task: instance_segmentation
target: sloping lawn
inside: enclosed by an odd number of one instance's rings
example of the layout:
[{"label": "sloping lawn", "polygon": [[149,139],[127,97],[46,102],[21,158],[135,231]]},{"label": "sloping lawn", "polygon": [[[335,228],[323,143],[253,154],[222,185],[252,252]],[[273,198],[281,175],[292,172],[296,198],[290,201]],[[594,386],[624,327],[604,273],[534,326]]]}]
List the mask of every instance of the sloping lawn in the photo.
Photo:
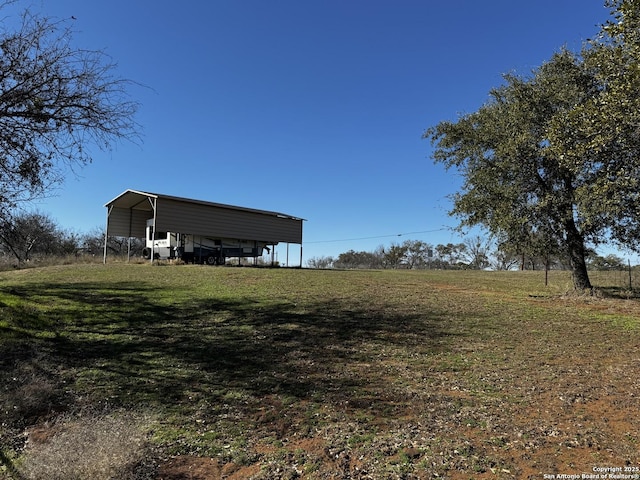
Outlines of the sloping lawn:
[{"label": "sloping lawn", "polygon": [[[567,295],[571,282],[565,273],[552,271],[548,288],[542,272],[331,271],[111,264],[52,267],[0,273],[0,478],[217,478],[363,478],[541,478],[545,475],[595,473],[594,468],[616,467],[640,474],[640,362],[639,341],[640,304],[635,300]],[[108,437],[130,438],[126,448]]]}]

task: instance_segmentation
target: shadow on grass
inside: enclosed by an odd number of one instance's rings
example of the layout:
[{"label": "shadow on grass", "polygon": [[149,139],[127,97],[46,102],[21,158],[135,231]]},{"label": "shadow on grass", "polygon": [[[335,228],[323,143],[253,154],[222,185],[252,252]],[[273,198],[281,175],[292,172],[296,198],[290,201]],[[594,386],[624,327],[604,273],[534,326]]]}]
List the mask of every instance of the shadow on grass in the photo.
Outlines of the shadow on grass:
[{"label": "shadow on grass", "polygon": [[51,284],[29,285],[3,294],[19,298],[18,307],[3,303],[0,309],[7,320],[0,331],[0,344],[6,353],[0,361],[5,381],[20,373],[18,366],[34,363],[51,379],[57,377],[57,385],[91,401],[172,409],[177,406],[231,402],[234,398],[261,397],[275,394],[297,400],[338,397],[360,389],[362,398],[374,398],[376,393],[365,393],[373,387],[383,390],[384,376],[378,371],[385,356],[410,348],[414,354],[429,354],[445,350],[453,334],[436,312],[382,307],[331,299],[299,304],[263,298],[209,298],[190,300],[186,289],[172,291],[173,303],[168,304],[166,295],[146,285],[121,283],[107,284],[78,283],[69,285]]}]

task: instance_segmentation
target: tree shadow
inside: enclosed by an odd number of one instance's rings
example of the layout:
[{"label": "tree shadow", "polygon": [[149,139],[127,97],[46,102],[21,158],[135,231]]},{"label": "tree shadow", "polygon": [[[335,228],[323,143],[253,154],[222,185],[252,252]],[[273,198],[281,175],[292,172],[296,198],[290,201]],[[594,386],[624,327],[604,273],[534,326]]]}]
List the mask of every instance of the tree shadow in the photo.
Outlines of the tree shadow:
[{"label": "tree shadow", "polygon": [[6,353],[0,362],[5,380],[18,373],[18,365],[32,362],[41,364],[42,371],[57,379],[61,389],[70,387],[80,396],[87,396],[89,400],[169,409],[202,403],[227,405],[235,396],[257,398],[275,395],[308,402],[320,398],[338,403],[344,400],[381,411],[385,410],[385,377],[376,371],[387,354],[410,348],[414,355],[429,355],[446,350],[456,333],[448,329],[445,312],[377,307],[336,299],[323,299],[303,304],[259,298],[210,298],[187,300],[186,290],[174,290],[175,303],[169,304],[152,286],[136,283],[116,283],[32,284],[10,293],[46,306],[29,316],[18,306],[1,305],[8,319],[0,333],[0,343]]}]

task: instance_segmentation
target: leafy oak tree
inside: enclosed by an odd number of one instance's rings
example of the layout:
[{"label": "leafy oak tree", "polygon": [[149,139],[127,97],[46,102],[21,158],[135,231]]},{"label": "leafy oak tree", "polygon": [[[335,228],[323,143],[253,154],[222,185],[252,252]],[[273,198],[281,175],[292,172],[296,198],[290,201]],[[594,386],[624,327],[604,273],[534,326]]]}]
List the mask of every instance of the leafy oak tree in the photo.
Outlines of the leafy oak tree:
[{"label": "leafy oak tree", "polygon": [[504,84],[490,92],[490,100],[476,112],[463,116],[456,122],[444,121],[426,131],[423,137],[431,139],[434,147],[433,160],[461,172],[464,179],[462,191],[454,195],[452,214],[459,216],[463,225],[483,225],[506,245],[515,248],[530,248],[532,243],[565,256],[571,268],[575,287],[581,290],[592,289],[586,265],[587,245],[595,245],[609,240],[634,248],[640,244],[639,203],[640,155],[640,100],[636,94],[640,89],[640,0],[607,2],[616,21],[603,25],[601,34],[578,55],[567,51],[561,51],[527,77],[510,74],[504,76]]},{"label": "leafy oak tree", "polygon": [[586,67],[593,71],[599,83],[598,95],[589,101],[577,106],[562,118],[557,118],[550,130],[557,153],[564,155],[565,163],[572,166],[584,164],[589,174],[590,185],[585,194],[591,206],[588,212],[588,221],[604,228],[610,229],[611,238],[618,244],[639,251],[640,244],[640,94],[640,0],[610,0],[605,3],[612,9],[612,19],[604,24],[598,36],[584,49],[583,56]]},{"label": "leafy oak tree", "polygon": [[[86,165],[92,158],[90,145],[106,151],[119,139],[134,139],[138,137],[137,125],[133,117],[139,105],[130,99],[126,90],[133,82],[114,76],[115,65],[104,52],[76,48],[72,41],[72,19],[56,20],[39,16],[25,10],[14,29],[9,29],[6,17],[0,28],[0,216],[5,217],[17,206],[46,194],[55,185],[62,181],[66,167]],[[11,2],[0,3],[0,12]]]},{"label": "leafy oak tree", "polygon": [[557,54],[528,78],[511,75],[504,75],[505,85],[490,91],[490,100],[476,112],[462,117],[456,122],[442,122],[425,133],[435,145],[433,156],[436,162],[443,162],[447,168],[456,167],[462,172],[464,178],[463,191],[455,195],[453,214],[460,216],[463,224],[471,225],[482,224],[505,244],[523,248],[533,236],[549,243],[561,241],[570,260],[576,287],[582,289],[591,288],[585,261],[585,245],[588,240],[595,240],[600,233],[584,222],[583,210],[589,206],[579,202],[589,176],[587,165],[581,173],[567,164],[550,138],[549,129],[556,116],[563,116],[572,109],[597,95],[598,84],[580,60],[570,52],[565,51]]}]

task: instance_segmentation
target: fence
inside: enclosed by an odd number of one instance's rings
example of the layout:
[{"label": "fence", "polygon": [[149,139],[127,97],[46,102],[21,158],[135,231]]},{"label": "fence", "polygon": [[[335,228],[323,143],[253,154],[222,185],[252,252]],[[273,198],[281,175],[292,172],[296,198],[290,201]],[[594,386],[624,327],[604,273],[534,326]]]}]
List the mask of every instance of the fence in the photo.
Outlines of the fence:
[{"label": "fence", "polygon": [[640,271],[636,267],[631,269],[621,270],[589,271],[589,275],[591,282],[594,287],[607,288],[612,288],[625,291],[640,291]]}]

